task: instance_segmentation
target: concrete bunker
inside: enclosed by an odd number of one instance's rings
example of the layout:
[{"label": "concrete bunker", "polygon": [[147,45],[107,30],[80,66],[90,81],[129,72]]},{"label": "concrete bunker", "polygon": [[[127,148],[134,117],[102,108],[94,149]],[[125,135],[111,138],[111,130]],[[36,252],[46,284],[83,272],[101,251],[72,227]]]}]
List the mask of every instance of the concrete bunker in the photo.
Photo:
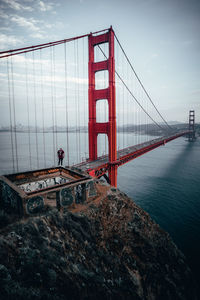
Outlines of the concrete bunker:
[{"label": "concrete bunker", "polygon": [[97,194],[94,182],[91,177],[71,168],[55,167],[57,168],[51,168],[31,171],[0,176],[0,208],[6,212],[16,214],[20,216],[33,215],[42,212],[45,206],[57,207],[59,210],[70,207],[77,204],[82,204],[88,201],[88,199],[96,196]]}]

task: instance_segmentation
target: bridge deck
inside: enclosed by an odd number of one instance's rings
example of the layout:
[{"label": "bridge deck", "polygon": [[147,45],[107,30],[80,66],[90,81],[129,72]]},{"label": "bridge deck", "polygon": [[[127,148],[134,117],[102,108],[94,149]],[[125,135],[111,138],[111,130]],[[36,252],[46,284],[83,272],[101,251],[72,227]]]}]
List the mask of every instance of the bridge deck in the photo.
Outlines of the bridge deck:
[{"label": "bridge deck", "polygon": [[[179,137],[189,133],[190,131],[186,130],[188,131],[180,131],[177,133],[173,133],[173,134],[154,139],[143,143],[128,147],[117,151],[117,160],[111,164],[115,164],[119,166],[124,164],[131,160],[132,160],[160,146],[165,144],[166,143]],[[92,173],[91,174],[96,176],[97,177],[101,176],[106,173],[110,164],[108,155],[104,155],[104,156],[99,157],[94,161],[87,161],[77,164],[76,167],[88,172],[95,171],[95,173],[96,174]]]}]

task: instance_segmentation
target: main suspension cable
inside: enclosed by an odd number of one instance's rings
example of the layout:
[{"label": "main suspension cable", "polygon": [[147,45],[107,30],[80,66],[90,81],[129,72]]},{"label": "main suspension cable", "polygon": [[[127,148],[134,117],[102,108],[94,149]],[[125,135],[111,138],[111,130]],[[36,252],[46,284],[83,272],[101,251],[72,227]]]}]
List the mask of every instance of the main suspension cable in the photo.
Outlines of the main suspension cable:
[{"label": "main suspension cable", "polygon": [[15,49],[5,51],[1,51],[0,54],[0,58],[3,58],[11,56],[20,54],[25,53],[42,49],[65,43],[80,39],[81,38],[87,37],[91,34],[97,34],[106,31],[110,30],[108,29],[104,29],[99,31],[98,31],[88,34],[83,35],[57,41],[41,44],[36,45],[32,46]]},{"label": "main suspension cable", "polygon": [[[115,69],[115,73],[126,88],[127,90],[131,95],[140,107],[148,116],[159,128],[163,130],[163,126],[162,128],[149,114],[143,107],[138,100],[133,94],[125,82],[116,70]],[[99,45],[98,46],[106,59],[107,59],[107,57]]]},{"label": "main suspension cable", "polygon": [[129,59],[126,54],[124,50],[115,33],[114,34],[116,39],[120,47],[128,62],[137,79],[148,98],[161,118],[167,126],[171,129],[172,129],[172,128],[163,117],[153,102],[150,96],[146,90],[144,86],[138,76]]}]

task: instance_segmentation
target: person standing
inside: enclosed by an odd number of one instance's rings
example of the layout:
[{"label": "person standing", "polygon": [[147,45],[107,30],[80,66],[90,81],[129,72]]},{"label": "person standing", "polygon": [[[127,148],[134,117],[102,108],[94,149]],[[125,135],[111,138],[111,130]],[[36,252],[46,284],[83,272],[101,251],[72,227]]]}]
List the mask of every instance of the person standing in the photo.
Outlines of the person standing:
[{"label": "person standing", "polygon": [[58,165],[61,165],[61,167],[63,163],[63,159],[65,155],[64,151],[61,147],[57,152],[58,158]]}]

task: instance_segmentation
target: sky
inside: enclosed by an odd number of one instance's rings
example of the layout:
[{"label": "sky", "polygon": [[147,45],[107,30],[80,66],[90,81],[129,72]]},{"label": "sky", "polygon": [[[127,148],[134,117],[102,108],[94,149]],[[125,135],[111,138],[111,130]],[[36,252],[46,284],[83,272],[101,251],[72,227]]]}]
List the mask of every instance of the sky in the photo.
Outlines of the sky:
[{"label": "sky", "polygon": [[112,26],[126,53],[133,65],[139,77],[159,110],[167,121],[174,121],[187,122],[189,110],[195,109],[196,121],[200,123],[200,0],[122,0],[69,0],[51,1],[45,0],[41,1],[35,0],[0,0],[0,51],[33,45],[67,38],[97,31]]}]

